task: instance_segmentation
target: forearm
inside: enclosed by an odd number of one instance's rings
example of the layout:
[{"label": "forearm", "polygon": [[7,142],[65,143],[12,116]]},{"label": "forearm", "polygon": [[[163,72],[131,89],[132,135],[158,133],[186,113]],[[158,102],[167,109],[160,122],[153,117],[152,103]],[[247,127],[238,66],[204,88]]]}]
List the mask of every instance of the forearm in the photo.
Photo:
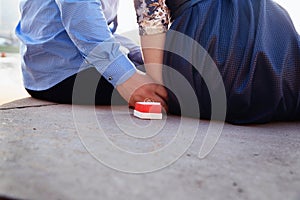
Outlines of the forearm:
[{"label": "forearm", "polygon": [[168,29],[169,23],[169,12],[164,0],[154,0],[150,1],[142,0],[134,0],[137,17],[137,21],[139,25],[139,32],[141,36],[141,43],[144,57],[145,67],[148,74],[155,80],[160,83],[162,83],[162,74],[163,52],[165,40],[165,34]]},{"label": "forearm", "polygon": [[154,80],[161,84],[163,83],[162,74],[164,46],[165,40],[165,33],[159,33],[161,34],[147,35],[141,36],[141,44],[144,58],[146,73],[151,76]]}]

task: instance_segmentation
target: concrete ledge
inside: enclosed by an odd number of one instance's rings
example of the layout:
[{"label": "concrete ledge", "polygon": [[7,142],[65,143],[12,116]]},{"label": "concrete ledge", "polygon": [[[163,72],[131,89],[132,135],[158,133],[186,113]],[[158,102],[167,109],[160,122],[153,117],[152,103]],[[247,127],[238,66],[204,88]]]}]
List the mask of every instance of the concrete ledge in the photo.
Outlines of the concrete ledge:
[{"label": "concrete ledge", "polygon": [[36,99],[29,97],[27,98],[25,98],[8,103],[1,105],[0,106],[0,110],[18,109],[24,108],[37,107],[47,106],[54,105],[58,105],[55,103],[49,102]]},{"label": "concrete ledge", "polygon": [[[264,125],[242,126],[236,126],[225,124],[220,140],[207,158],[201,160],[197,157],[201,143],[208,127],[209,122],[195,119],[187,119],[192,123],[199,123],[199,129],[195,141],[185,154],[171,166],[156,172],[137,175],[119,172],[103,165],[88,152],[80,140],[76,127],[82,126],[97,133],[98,127],[94,124],[90,124],[88,117],[75,125],[71,105],[60,105],[28,98],[0,106],[0,195],[23,199],[173,199],[277,199],[287,199],[296,200],[300,199],[300,123],[273,123]],[[108,137],[118,146],[137,152],[145,152],[161,148],[167,144],[174,136],[181,118],[174,116],[168,116],[162,126],[162,121],[143,121],[131,117],[130,112],[126,106],[115,107],[112,115],[111,107],[105,106],[96,108],[95,114],[103,129],[107,130]],[[119,130],[121,126],[133,131],[131,122],[154,130],[161,126],[160,134],[146,141],[142,139],[131,139]],[[78,106],[76,110],[84,116],[88,106]],[[190,127],[186,127],[188,135]]]}]

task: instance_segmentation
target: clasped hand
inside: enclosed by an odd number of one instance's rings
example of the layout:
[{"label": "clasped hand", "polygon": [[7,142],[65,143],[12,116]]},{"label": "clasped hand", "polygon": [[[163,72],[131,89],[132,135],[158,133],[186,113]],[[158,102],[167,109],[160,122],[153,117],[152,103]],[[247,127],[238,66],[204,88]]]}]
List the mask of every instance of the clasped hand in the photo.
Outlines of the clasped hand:
[{"label": "clasped hand", "polygon": [[167,92],[164,86],[161,85],[157,83],[148,75],[140,71],[137,71],[133,76],[123,83],[117,86],[117,89],[121,96],[128,102],[130,107],[134,107],[135,103],[138,102],[142,102],[150,99],[155,102],[160,102],[163,107],[166,111],[168,110],[167,103]]}]

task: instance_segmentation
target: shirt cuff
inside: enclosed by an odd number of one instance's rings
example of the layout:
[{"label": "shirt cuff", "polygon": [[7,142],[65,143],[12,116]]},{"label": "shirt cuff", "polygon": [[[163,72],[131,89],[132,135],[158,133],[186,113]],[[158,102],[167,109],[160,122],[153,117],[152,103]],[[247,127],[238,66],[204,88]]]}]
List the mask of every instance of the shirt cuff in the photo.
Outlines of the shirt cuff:
[{"label": "shirt cuff", "polygon": [[137,71],[135,67],[134,66],[125,55],[121,55],[113,62],[108,66],[102,74],[105,79],[109,82],[115,87],[123,83],[128,80],[131,76],[133,76],[136,71]]},{"label": "shirt cuff", "polygon": [[89,52],[87,56],[84,56],[87,63],[93,65],[97,70],[107,80],[115,87],[120,84],[121,84],[131,77],[136,71],[134,64],[120,51],[120,44],[114,41],[114,39],[109,39],[109,40],[99,43],[93,50]]}]

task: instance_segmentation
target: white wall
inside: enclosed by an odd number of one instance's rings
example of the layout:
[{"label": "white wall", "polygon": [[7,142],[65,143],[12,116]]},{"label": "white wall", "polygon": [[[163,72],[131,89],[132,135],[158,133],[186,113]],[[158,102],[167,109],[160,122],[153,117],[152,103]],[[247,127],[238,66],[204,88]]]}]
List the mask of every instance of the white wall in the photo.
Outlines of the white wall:
[{"label": "white wall", "polygon": [[119,24],[118,31],[121,32],[128,31],[132,30],[137,29],[136,17],[133,2],[133,0],[120,0],[120,5],[118,17]]},{"label": "white wall", "polygon": [[[2,23],[2,12],[3,8],[2,3],[3,5],[3,0],[0,0],[0,27]],[[0,28],[1,30],[1,26]]]},{"label": "white wall", "polygon": [[14,30],[17,24],[19,17],[19,0],[0,0],[0,34],[3,33],[7,34],[10,33],[14,33]]},{"label": "white wall", "polygon": [[299,0],[274,0],[278,3],[288,11],[291,17],[298,32],[299,34],[300,32],[300,11]]}]

